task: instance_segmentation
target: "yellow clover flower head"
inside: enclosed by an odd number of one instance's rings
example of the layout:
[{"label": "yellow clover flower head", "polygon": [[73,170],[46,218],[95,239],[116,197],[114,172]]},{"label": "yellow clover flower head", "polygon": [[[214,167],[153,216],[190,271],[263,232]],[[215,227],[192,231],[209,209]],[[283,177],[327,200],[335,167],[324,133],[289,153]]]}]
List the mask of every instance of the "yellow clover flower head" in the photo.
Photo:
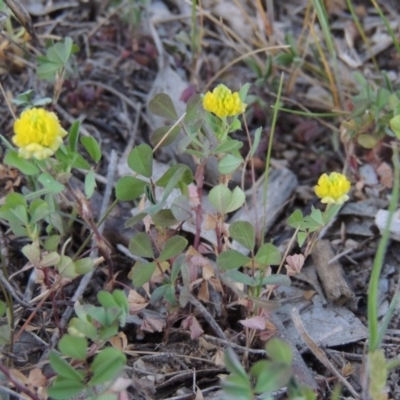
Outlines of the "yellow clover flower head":
[{"label": "yellow clover flower head", "polygon": [[20,116],[14,123],[14,135],[12,139],[13,143],[19,148],[19,156],[26,159],[33,157],[40,160],[50,157],[56,152],[62,143],[62,138],[68,134],[61,126],[57,115],[42,108],[32,108],[22,112]]},{"label": "yellow clover flower head", "polygon": [[203,106],[205,110],[213,113],[217,116],[221,118],[229,116],[234,116],[244,112],[247,105],[241,101],[240,97],[238,92],[233,92],[224,85],[220,84],[211,92],[206,93],[203,99]]},{"label": "yellow clover flower head", "polygon": [[324,174],[319,178],[317,187],[315,185],[315,191],[316,195],[320,198],[322,203],[333,204],[342,204],[350,198],[347,194],[350,189],[351,185],[349,181],[344,174],[333,172],[330,175]]}]

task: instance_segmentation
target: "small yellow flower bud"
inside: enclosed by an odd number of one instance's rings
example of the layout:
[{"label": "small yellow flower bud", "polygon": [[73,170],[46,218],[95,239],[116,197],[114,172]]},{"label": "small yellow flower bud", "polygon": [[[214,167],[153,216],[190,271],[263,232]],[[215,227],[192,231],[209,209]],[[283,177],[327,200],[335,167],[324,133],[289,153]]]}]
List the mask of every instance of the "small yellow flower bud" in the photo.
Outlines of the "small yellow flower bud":
[{"label": "small yellow flower bud", "polygon": [[12,139],[13,143],[19,148],[19,156],[26,159],[33,157],[40,160],[50,157],[56,152],[62,143],[62,138],[68,134],[61,126],[56,114],[48,111],[42,108],[32,108],[22,112],[21,117],[14,122],[14,130],[15,134]]},{"label": "small yellow flower bud", "polygon": [[340,173],[332,172],[330,175],[324,174],[319,178],[317,187],[315,185],[315,191],[316,195],[320,198],[322,203],[335,204],[341,204],[348,200],[349,196],[347,194],[350,189],[351,185],[349,181],[346,176]]},{"label": "small yellow flower bud", "polygon": [[204,109],[215,114],[217,116],[221,118],[229,116],[235,116],[245,111],[246,104],[241,101],[238,92],[232,93],[224,84],[220,84],[211,92],[207,92],[203,99],[203,105]]}]

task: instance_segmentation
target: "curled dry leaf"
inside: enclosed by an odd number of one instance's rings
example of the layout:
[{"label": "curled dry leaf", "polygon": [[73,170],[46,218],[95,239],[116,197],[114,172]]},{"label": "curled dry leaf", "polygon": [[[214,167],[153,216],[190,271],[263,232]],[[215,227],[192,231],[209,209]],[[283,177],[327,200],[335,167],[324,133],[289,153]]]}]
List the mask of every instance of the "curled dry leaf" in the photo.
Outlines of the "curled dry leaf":
[{"label": "curled dry leaf", "polygon": [[353,374],[356,370],[355,366],[354,365],[350,363],[346,363],[342,368],[341,370],[341,374],[345,377],[347,377]]},{"label": "curled dry leaf", "polygon": [[203,281],[199,290],[198,295],[198,299],[206,303],[209,302],[209,297],[210,299],[208,285],[207,280],[203,280]]},{"label": "curled dry leaf", "polygon": [[386,162],[382,162],[379,166],[376,171],[379,177],[380,181],[381,184],[386,188],[392,188],[393,184],[393,172],[391,167]]},{"label": "curled dry leaf", "polygon": [[268,321],[266,323],[266,329],[260,332],[259,337],[262,341],[267,341],[275,335],[278,331],[277,327],[272,323],[273,322]]},{"label": "curled dry leaf", "polygon": [[294,255],[286,257],[286,265],[285,263],[286,271],[288,276],[294,276],[300,273],[304,264],[305,260],[305,258],[303,254],[294,254]]},{"label": "curled dry leaf", "polygon": [[328,15],[340,15],[346,7],[346,1],[344,0],[325,0],[324,2]]},{"label": "curled dry leaf", "polygon": [[212,359],[215,363],[215,365],[224,367],[225,366],[224,359],[224,353],[222,349],[217,349],[214,356],[213,355]]},{"label": "curled dry leaf", "polygon": [[263,315],[252,317],[245,320],[238,320],[244,326],[259,331],[259,337],[262,341],[266,341],[276,334],[277,330],[276,326],[269,320],[269,313],[263,311]]},{"label": "curled dry leaf", "polygon": [[194,340],[201,336],[204,332],[195,316],[191,315],[182,321],[182,326],[185,330],[189,328],[190,332],[191,339]]},{"label": "curled dry leaf", "polygon": [[149,303],[148,301],[137,292],[134,290],[130,290],[128,296],[128,301],[130,314],[136,314],[141,310],[145,308]]},{"label": "curled dry leaf", "polygon": [[199,199],[197,186],[193,184],[188,185],[189,193],[190,204],[194,207],[198,206],[200,203]]},{"label": "curled dry leaf", "polygon": [[253,329],[260,330],[264,330],[266,326],[267,318],[264,316],[257,316],[249,318],[248,318],[244,320],[239,320],[240,323],[244,326]]},{"label": "curled dry leaf", "polygon": [[217,224],[218,219],[217,218],[215,215],[210,214],[206,214],[205,216],[204,229],[207,230],[214,230]]},{"label": "curled dry leaf", "polygon": [[121,332],[120,332],[115,336],[109,339],[111,345],[116,348],[122,351],[126,349],[128,342],[125,333]]},{"label": "curled dry leaf", "polygon": [[196,396],[194,400],[204,400],[204,397],[201,390],[200,391],[199,387],[196,386]]},{"label": "curled dry leaf", "polygon": [[149,332],[162,332],[164,327],[166,326],[165,321],[161,320],[162,319],[150,318],[147,317],[143,319],[143,322],[140,328],[141,330]]},{"label": "curled dry leaf", "polygon": [[46,384],[47,379],[40,369],[36,368],[33,368],[30,372],[28,378],[28,384],[32,386],[37,388],[40,387],[44,387]]}]

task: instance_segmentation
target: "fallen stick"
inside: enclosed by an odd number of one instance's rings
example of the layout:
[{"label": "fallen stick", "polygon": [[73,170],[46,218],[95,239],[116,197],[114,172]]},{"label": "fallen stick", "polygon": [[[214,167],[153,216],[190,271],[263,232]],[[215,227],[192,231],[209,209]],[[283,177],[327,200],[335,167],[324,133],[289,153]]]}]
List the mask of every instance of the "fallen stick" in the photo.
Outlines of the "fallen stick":
[{"label": "fallen stick", "polygon": [[341,264],[338,261],[330,262],[335,256],[329,241],[325,240],[318,240],[316,243],[312,253],[312,258],[314,263],[323,288],[325,292],[327,299],[338,305],[343,305],[354,298],[355,294],[343,276],[343,272]]}]

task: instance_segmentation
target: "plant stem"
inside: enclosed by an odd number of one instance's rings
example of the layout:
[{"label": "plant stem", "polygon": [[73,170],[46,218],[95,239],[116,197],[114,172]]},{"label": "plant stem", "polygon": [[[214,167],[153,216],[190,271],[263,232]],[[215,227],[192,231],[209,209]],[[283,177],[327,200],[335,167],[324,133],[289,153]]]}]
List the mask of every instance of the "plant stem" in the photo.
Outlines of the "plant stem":
[{"label": "plant stem", "polygon": [[266,208],[268,187],[268,183],[270,168],[270,163],[274,136],[277,119],[280,102],[282,92],[284,75],[282,72],[281,76],[277,95],[275,105],[273,109],[273,115],[268,146],[266,161],[264,177],[264,181],[263,202],[262,206],[263,208],[262,224],[260,236],[260,241],[259,245],[261,246],[264,241],[265,232],[266,228],[266,217],[265,212]]},{"label": "plant stem", "polygon": [[202,198],[204,182],[204,172],[206,161],[204,158],[197,167],[195,178],[196,180],[199,203],[197,206],[195,211],[196,215],[196,229],[194,243],[194,247],[197,251],[200,243],[201,233],[201,229],[203,216],[202,215],[203,211],[202,210]]},{"label": "plant stem", "polygon": [[392,195],[389,207],[389,214],[384,231],[380,240],[372,268],[368,291],[368,318],[369,340],[369,352],[372,352],[378,349],[380,345],[379,337],[378,316],[378,305],[379,283],[379,279],[382,268],[386,250],[390,235],[390,228],[395,210],[397,206],[399,197],[400,178],[399,163],[399,153],[395,144],[392,144],[393,154],[392,160],[394,167],[394,183]]}]

